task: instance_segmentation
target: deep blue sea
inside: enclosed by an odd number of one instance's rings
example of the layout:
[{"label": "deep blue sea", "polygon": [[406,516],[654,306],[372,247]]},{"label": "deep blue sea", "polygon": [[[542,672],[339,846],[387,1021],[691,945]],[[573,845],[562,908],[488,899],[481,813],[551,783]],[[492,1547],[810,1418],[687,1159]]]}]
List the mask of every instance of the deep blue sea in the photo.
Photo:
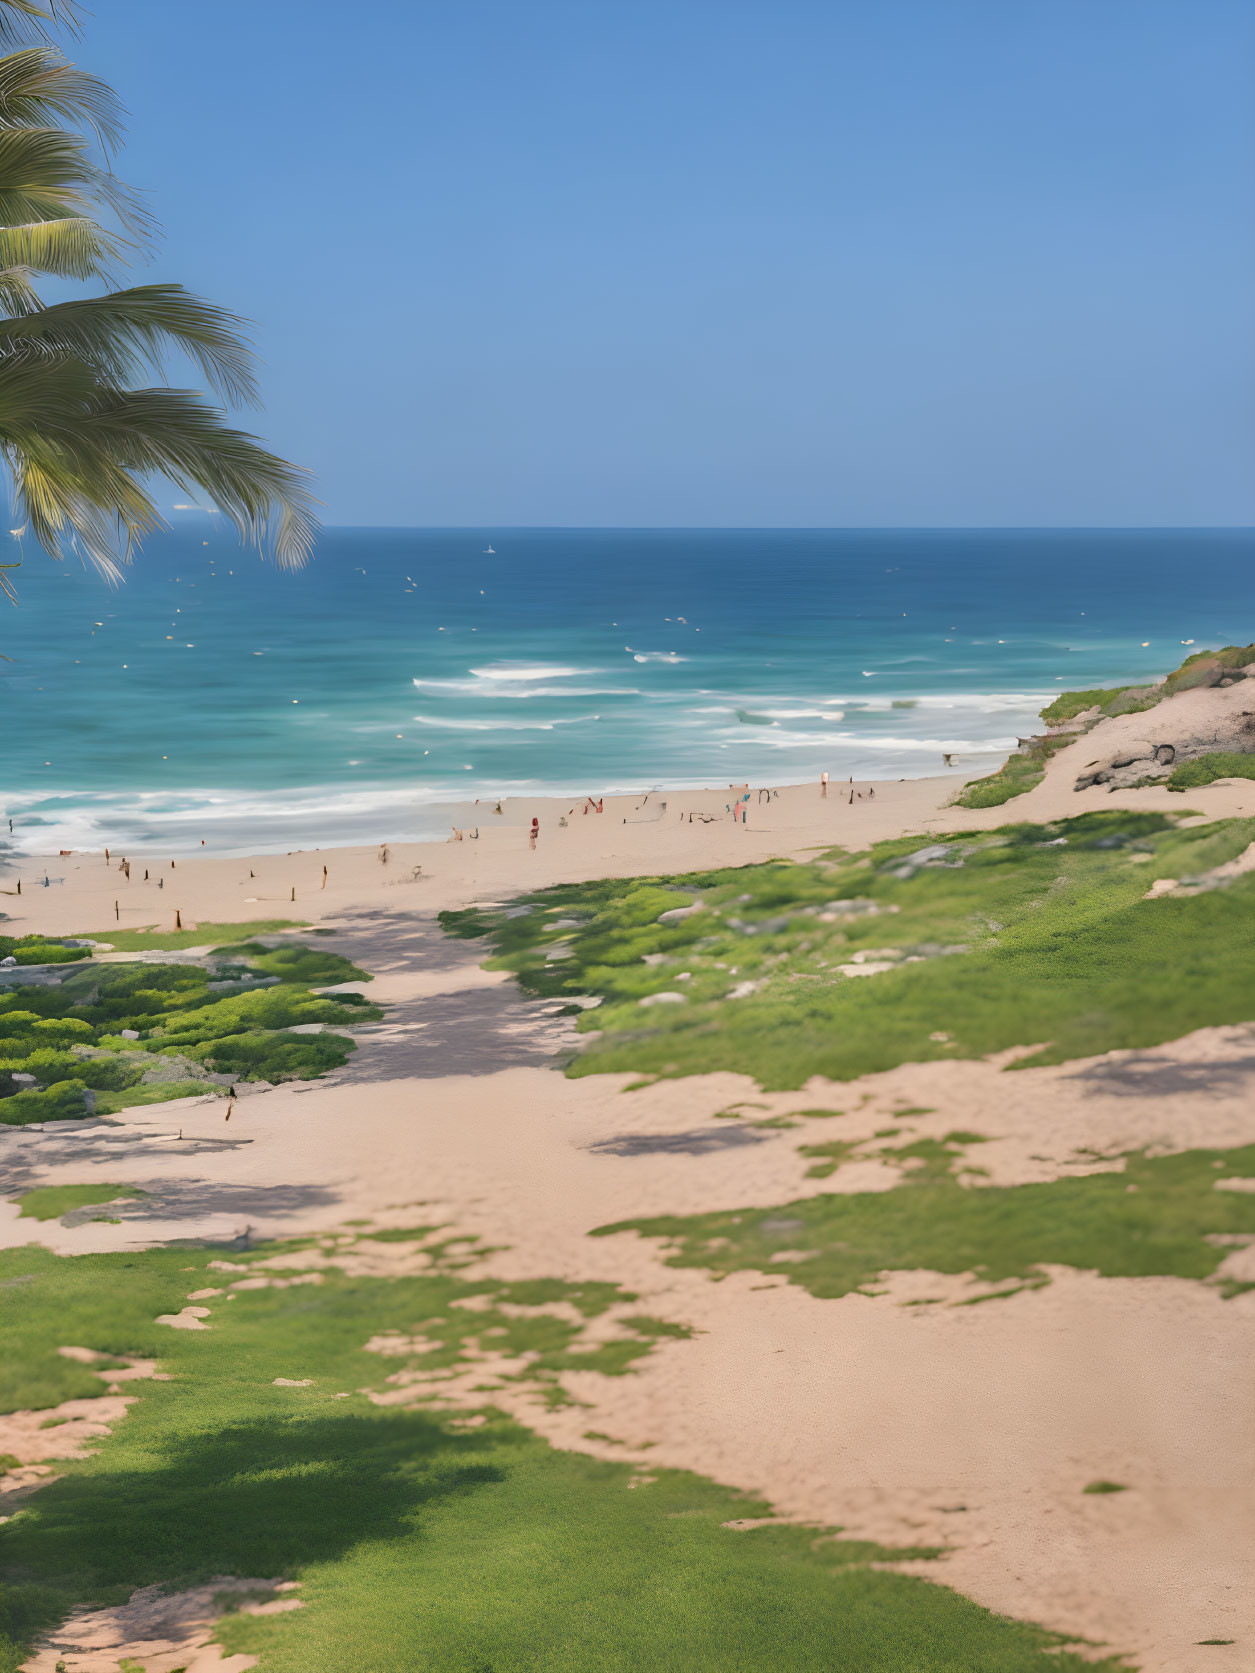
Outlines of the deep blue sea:
[{"label": "deep blue sea", "polygon": [[1248,531],[327,530],[307,571],[285,575],[263,564],[206,516],[151,539],[120,589],[28,550],[17,573],[21,606],[0,605],[4,715],[0,799],[22,846],[217,851],[282,849],[444,834],[451,802],[523,791],[577,793],[749,782],[934,775],[953,751],[966,777],[991,769],[1057,690],[1149,679],[1175,666],[1191,647],[1255,639],[1255,534]]}]

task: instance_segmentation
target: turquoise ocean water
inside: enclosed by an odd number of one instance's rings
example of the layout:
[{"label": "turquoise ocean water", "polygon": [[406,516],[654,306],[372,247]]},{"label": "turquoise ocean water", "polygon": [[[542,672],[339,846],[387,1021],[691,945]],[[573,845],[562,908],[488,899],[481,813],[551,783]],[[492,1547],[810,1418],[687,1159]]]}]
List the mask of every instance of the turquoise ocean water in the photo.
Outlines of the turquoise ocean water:
[{"label": "turquoise ocean water", "polygon": [[1255,535],[1247,531],[328,530],[308,571],[285,576],[261,564],[208,516],[194,516],[152,541],[117,592],[78,568],[22,552],[19,609],[0,604],[4,737],[0,752],[1,809],[26,849],[110,847],[139,852],[276,850],[445,834],[452,801],[522,792],[592,793],[694,785],[935,774],[951,751],[968,777],[991,769],[1057,690],[1148,679],[1176,665],[1191,647],[1255,639]]}]

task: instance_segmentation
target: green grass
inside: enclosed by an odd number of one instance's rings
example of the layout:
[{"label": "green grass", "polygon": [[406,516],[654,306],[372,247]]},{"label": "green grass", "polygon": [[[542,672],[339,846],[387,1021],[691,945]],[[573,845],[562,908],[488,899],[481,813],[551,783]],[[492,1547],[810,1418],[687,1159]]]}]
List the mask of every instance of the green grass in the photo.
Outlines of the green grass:
[{"label": "green grass", "polygon": [[[1081,1660],[1053,1634],[994,1615],[946,1588],[875,1565],[928,1551],[891,1550],[820,1528],[779,1524],[740,1532],[722,1524],[770,1514],[770,1505],[697,1476],[557,1451],[483,1399],[483,1427],[467,1430],[436,1403],[402,1410],[374,1407],[360,1393],[407,1363],[363,1351],[370,1335],[422,1330],[437,1362],[453,1366],[490,1330],[537,1354],[527,1375],[543,1381],[546,1363],[596,1364],[599,1353],[578,1353],[582,1328],[550,1315],[516,1318],[527,1286],[465,1281],[452,1271],[388,1280],[328,1275],[322,1287],[243,1292],[233,1302],[213,1301],[208,1331],[181,1333],[151,1323],[156,1313],[177,1310],[186,1291],[231,1280],[207,1267],[211,1250],[59,1258],[31,1247],[0,1253],[0,1280],[8,1283],[0,1340],[9,1405],[100,1391],[100,1380],[55,1352],[65,1342],[114,1355],[158,1355],[170,1382],[132,1385],[141,1397],[94,1457],[57,1465],[63,1476],[31,1497],[0,1531],[0,1669],[14,1673],[31,1638],[76,1606],[119,1603],[140,1585],[174,1588],[222,1574],[300,1579],[304,1609],[278,1618],[226,1616],[217,1633],[227,1652],[260,1655],[262,1673],[758,1673],[829,1673],[833,1667],[871,1673],[1074,1673],[1118,1663]],[[630,1299],[610,1285],[575,1297],[586,1308]],[[544,1298],[571,1299],[571,1287],[541,1280]],[[275,1388],[278,1377],[312,1377],[310,1388]],[[487,1312],[453,1306],[469,1295],[489,1298]],[[643,1353],[655,1336],[630,1338]]]},{"label": "green grass", "polygon": [[98,1183],[94,1184],[49,1186],[35,1188],[12,1200],[20,1204],[19,1217],[29,1217],[41,1221],[57,1219],[74,1210],[86,1206],[105,1205],[115,1201],[141,1198],[147,1194],[136,1187]]},{"label": "green grass", "polygon": [[[356,1024],[383,1014],[354,992],[323,998],[310,988],[370,980],[369,975],[325,947],[286,943],[274,948],[254,940],[220,946],[201,964],[100,963],[89,958],[56,987],[17,987],[0,989],[0,1126],[79,1118],[94,1108],[98,1115],[215,1089],[214,1076],[271,1082],[314,1077],[346,1062],[355,1042],[336,1033],[297,1035],[287,1031],[299,1024]],[[222,991],[216,984],[270,978],[273,985]],[[204,926],[208,929],[259,929],[257,925]],[[12,1077],[33,1075],[34,1088]]]},{"label": "green grass", "polygon": [[1214,752],[1182,763],[1174,769],[1167,781],[1167,789],[1184,792],[1189,789],[1199,788],[1223,778],[1255,779],[1255,754],[1231,752]]},{"label": "green grass", "polygon": [[1095,707],[1103,708],[1130,688],[1113,688],[1073,691],[1062,693],[1040,711],[1040,717],[1049,727],[1062,725],[1088,709]]},{"label": "green grass", "polygon": [[[1229,1150],[1195,1150],[1164,1157],[1129,1154],[1124,1170],[1008,1187],[964,1185],[956,1175],[977,1172],[956,1143],[926,1139],[876,1152],[883,1159],[913,1165],[904,1182],[888,1191],[819,1195],[772,1207],[634,1219],[598,1229],[597,1236],[629,1231],[668,1241],[668,1265],[707,1268],[717,1274],[746,1269],[776,1272],[824,1299],[864,1290],[886,1271],[921,1269],[951,1274],[972,1273],[986,1283],[1046,1283],[1044,1265],[1064,1265],[1113,1277],[1168,1275],[1197,1280],[1212,1280],[1228,1250],[1210,1237],[1255,1234],[1255,1194],[1215,1189],[1218,1179],[1255,1177],[1255,1145]],[[856,1146],[804,1146],[803,1155],[827,1155],[836,1167]],[[772,1256],[786,1250],[806,1253],[805,1261],[775,1263]],[[1238,1293],[1239,1286],[1221,1285],[1224,1294]]]},{"label": "green grass", "polygon": [[196,928],[183,930],[161,929],[154,925],[143,928],[125,930],[112,926],[106,930],[83,932],[83,938],[109,944],[117,951],[183,950],[193,947],[246,940],[262,934],[269,934],[291,929],[308,927],[306,920],[265,919],[236,923],[199,922]]},{"label": "green grass", "polygon": [[1049,759],[1060,749],[1076,740],[1069,734],[1056,737],[1035,738],[1011,755],[996,773],[967,783],[954,800],[955,806],[978,809],[999,806],[1035,787],[1044,778]]},{"label": "green grass", "polygon": [[[494,967],[514,971],[527,991],[545,996],[596,995],[604,1002],[578,1021],[584,1048],[569,1064],[568,1073],[627,1072],[655,1077],[729,1070],[751,1076],[767,1089],[799,1088],[815,1075],[843,1081],[908,1062],[985,1055],[1018,1046],[1040,1048],[1028,1061],[1044,1063],[1175,1039],[1195,1028],[1255,1019],[1255,941],[1247,928],[1255,894],[1255,876],[1220,890],[1143,900],[1153,878],[1197,875],[1240,853],[1255,835],[1255,820],[1230,820],[1181,830],[1162,814],[1100,812],[1044,826],[1022,824],[945,839],[944,864],[907,865],[919,837],[880,844],[869,852],[660,878],[616,879],[549,889],[524,897],[528,915],[472,910],[441,915],[450,933],[488,938]],[[837,969],[861,952],[934,953],[946,947],[968,948],[855,979]],[[681,992],[685,1002],[644,1009],[638,1001],[661,990]],[[701,901],[701,908],[677,923],[658,923],[661,912]],[[747,998],[727,997],[745,980],[760,984]],[[578,926],[556,929],[554,920],[575,917]]]},{"label": "green grass", "polygon": [[1087,1495],[1109,1495],[1121,1493],[1128,1490],[1127,1486],[1107,1480],[1101,1479],[1088,1483],[1081,1491]]}]

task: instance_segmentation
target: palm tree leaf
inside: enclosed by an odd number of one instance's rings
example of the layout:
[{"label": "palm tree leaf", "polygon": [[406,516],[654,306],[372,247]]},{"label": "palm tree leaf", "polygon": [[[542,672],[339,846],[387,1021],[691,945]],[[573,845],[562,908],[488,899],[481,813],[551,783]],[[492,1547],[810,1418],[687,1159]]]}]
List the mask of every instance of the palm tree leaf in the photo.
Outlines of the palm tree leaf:
[{"label": "palm tree leaf", "polygon": [[151,232],[151,218],[133,191],[92,161],[84,138],[57,128],[4,127],[0,122],[0,225],[17,225],[86,214],[97,203],[105,205],[129,231],[144,238]]},{"label": "palm tree leaf", "polygon": [[102,276],[120,259],[123,243],[88,217],[75,216],[0,227],[0,269],[18,268],[65,278],[85,279]]},{"label": "palm tree leaf", "polygon": [[17,266],[8,268],[0,268],[0,307],[10,316],[21,316],[39,311],[43,305],[34,287],[32,271],[28,268]]},{"label": "palm tree leaf", "polygon": [[205,405],[194,392],[165,388],[114,391],[99,400],[83,428],[93,440],[102,436],[108,452],[130,471],[161,473],[187,489],[203,489],[233,522],[243,538],[271,551],[281,567],[296,568],[307,562],[318,528],[307,473],[267,451],[256,437],[225,425],[223,414]]},{"label": "palm tree leaf", "polygon": [[74,354],[96,366],[107,383],[120,384],[131,380],[146,368],[161,369],[163,350],[176,348],[197,363],[212,388],[228,403],[256,401],[251,350],[240,337],[246,321],[173,285],[150,285],[52,306],[20,319],[0,320],[0,355],[21,347]]},{"label": "palm tree leaf", "polygon": [[42,43],[0,57],[0,121],[6,125],[37,128],[51,126],[50,117],[71,125],[83,124],[90,128],[104,149],[113,151],[122,141],[122,109],[118,96],[106,83],[70,64],[56,48]]},{"label": "palm tree leaf", "polygon": [[[204,490],[245,538],[272,552],[282,567],[300,567],[311,552],[317,524],[306,473],[268,452],[254,436],[229,427],[221,414],[190,391],[162,388],[127,390],[105,385],[91,365],[69,355],[58,358],[12,357],[0,360],[0,440],[35,537],[54,555],[61,555],[67,527],[79,538],[94,563],[107,573],[151,525],[152,503],[134,480],[160,474],[187,490]],[[125,531],[125,552],[117,531],[103,533],[112,519]]]},{"label": "palm tree leaf", "polygon": [[49,24],[72,34],[78,33],[82,9],[75,0],[0,0],[0,45],[13,45],[30,40],[47,38]]}]

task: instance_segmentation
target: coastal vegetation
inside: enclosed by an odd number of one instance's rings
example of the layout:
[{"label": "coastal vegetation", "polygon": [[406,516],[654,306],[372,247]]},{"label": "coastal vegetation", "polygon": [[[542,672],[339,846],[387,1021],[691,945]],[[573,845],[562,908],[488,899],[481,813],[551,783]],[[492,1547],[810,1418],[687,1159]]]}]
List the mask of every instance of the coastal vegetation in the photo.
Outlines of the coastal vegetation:
[{"label": "coastal vegetation", "polygon": [[[1255,1180],[1255,1144],[1228,1150],[1194,1150],[1154,1157],[1138,1152],[1102,1159],[1115,1168],[1052,1181],[1000,1187],[987,1184],[970,1150],[976,1135],[953,1134],[945,1141],[928,1138],[893,1144],[844,1144],[833,1159],[876,1157],[902,1169],[902,1182],[888,1191],[817,1195],[781,1205],[695,1215],[642,1218],[600,1228],[594,1236],[629,1231],[666,1240],[668,1265],[704,1267],[717,1274],[748,1268],[781,1274],[820,1298],[867,1292],[888,1271],[919,1271],[973,1275],[969,1303],[997,1298],[1049,1283],[1045,1266],[1067,1266],[1112,1277],[1167,1275],[1215,1282],[1227,1298],[1255,1285],[1214,1278],[1233,1241],[1255,1240],[1255,1194],[1224,1185]],[[805,1155],[835,1149],[807,1146]]]},{"label": "coastal vegetation", "polygon": [[[1152,709],[1166,698],[1194,688],[1227,685],[1248,677],[1244,671],[1255,663],[1255,644],[1194,653],[1161,681],[1154,684],[1064,692],[1039,712],[1048,728],[1069,728],[1024,739],[997,772],[966,784],[953,801],[956,806],[979,809],[998,806],[1034,788],[1043,779],[1051,757],[1101,720]],[[1213,757],[1183,761],[1166,781],[1169,789],[1197,788],[1225,776],[1253,776],[1255,757],[1228,753],[1226,761],[1246,761],[1246,767],[1225,772],[1202,766]],[[1162,775],[1145,782],[1164,783]]]},{"label": "coastal vegetation", "polygon": [[[616,1071],[668,1077],[731,1069],[769,1088],[798,1088],[815,1075],[843,1081],[900,1064],[1025,1049],[1016,1066],[1161,1043],[1200,1027],[1255,1018],[1255,946],[1246,930],[1255,876],[1212,877],[1255,838],[1255,820],[1233,819],[1183,827],[1164,814],[1103,811],[1043,825],[1024,823],[939,839],[922,848],[918,838],[895,839],[854,855],[835,849],[807,862],[778,861],[680,876],[612,879],[535,891],[511,906],[444,913],[441,921],[450,933],[489,941],[492,967],[513,971],[527,992],[581,1003],[582,1048],[567,1066],[571,1075]],[[1178,880],[1172,891],[1145,898],[1160,878]]]},{"label": "coastal vegetation", "polygon": [[1043,780],[1048,765],[1054,753],[1075,741],[1075,734],[1039,735],[1025,740],[995,773],[968,783],[954,799],[954,806],[977,809],[999,806],[1032,789]]},{"label": "coastal vegetation", "polygon": [[1181,792],[1202,787],[1223,778],[1255,779],[1255,754],[1222,751],[1204,755],[1183,763],[1174,769],[1167,781],[1167,789]]},{"label": "coastal vegetation", "polygon": [[[421,1275],[359,1276],[353,1256],[382,1245],[354,1232],[228,1254],[204,1247],[59,1258],[34,1245],[0,1252],[5,1297],[0,1406],[57,1413],[57,1402],[99,1394],[111,1376],[132,1365],[142,1377],[123,1386],[137,1401],[90,1457],[57,1460],[57,1478],[25,1498],[0,1531],[0,1669],[14,1673],[32,1642],[80,1608],[121,1603],[142,1585],[170,1590],[231,1576],[294,1582],[301,1606],[279,1614],[224,1613],[214,1635],[227,1654],[259,1655],[268,1673],[403,1667],[441,1673],[544,1669],[719,1673],[730,1668],[807,1670],[981,1667],[993,1673],[1117,1673],[1123,1661],[1082,1658],[1053,1633],[995,1615],[943,1586],[885,1566],[939,1554],[842,1538],[839,1529],[771,1522],[771,1505],[690,1473],[555,1450],[493,1399],[560,1396],[565,1369],[628,1376],[657,1341],[656,1321],[633,1322],[634,1296],[616,1286],[468,1279],[461,1272],[475,1246],[432,1229],[391,1233],[396,1251],[430,1253]],[[190,1295],[205,1298],[196,1329],[169,1329]],[[163,1381],[143,1378],[144,1361],[156,1361]]]},{"label": "coastal vegetation", "polygon": [[121,106],[112,88],[69,63],[49,39],[49,29],[74,29],[79,13],[73,0],[0,0],[0,45],[15,48],[0,58],[0,449],[11,478],[16,520],[54,558],[73,549],[113,580],[142,538],[162,522],[153,493],[154,477],[206,494],[240,531],[289,567],[306,561],[317,529],[305,473],[266,450],[255,437],[229,425],[222,407],[191,390],[143,383],[171,354],[189,361],[224,405],[253,404],[257,391],[245,321],[171,283],[148,284],[45,303],[37,281],[78,284],[105,281],[152,249],[154,227],[140,197],[120,182],[111,167],[121,139]]},{"label": "coastal vegetation", "polygon": [[[58,949],[63,957],[23,961],[75,965],[65,978],[47,985],[14,985],[0,989],[0,1125],[18,1125],[110,1113],[129,1106],[218,1091],[241,1079],[274,1082],[316,1076],[343,1064],[356,1046],[352,1038],[324,1030],[377,1019],[382,1013],[354,992],[323,998],[311,989],[370,978],[346,959],[323,946],[311,947],[273,937],[219,946],[202,959],[170,963],[103,963],[90,957],[91,948],[26,939],[38,949]],[[204,925],[195,934],[201,937],[214,926]]]}]

